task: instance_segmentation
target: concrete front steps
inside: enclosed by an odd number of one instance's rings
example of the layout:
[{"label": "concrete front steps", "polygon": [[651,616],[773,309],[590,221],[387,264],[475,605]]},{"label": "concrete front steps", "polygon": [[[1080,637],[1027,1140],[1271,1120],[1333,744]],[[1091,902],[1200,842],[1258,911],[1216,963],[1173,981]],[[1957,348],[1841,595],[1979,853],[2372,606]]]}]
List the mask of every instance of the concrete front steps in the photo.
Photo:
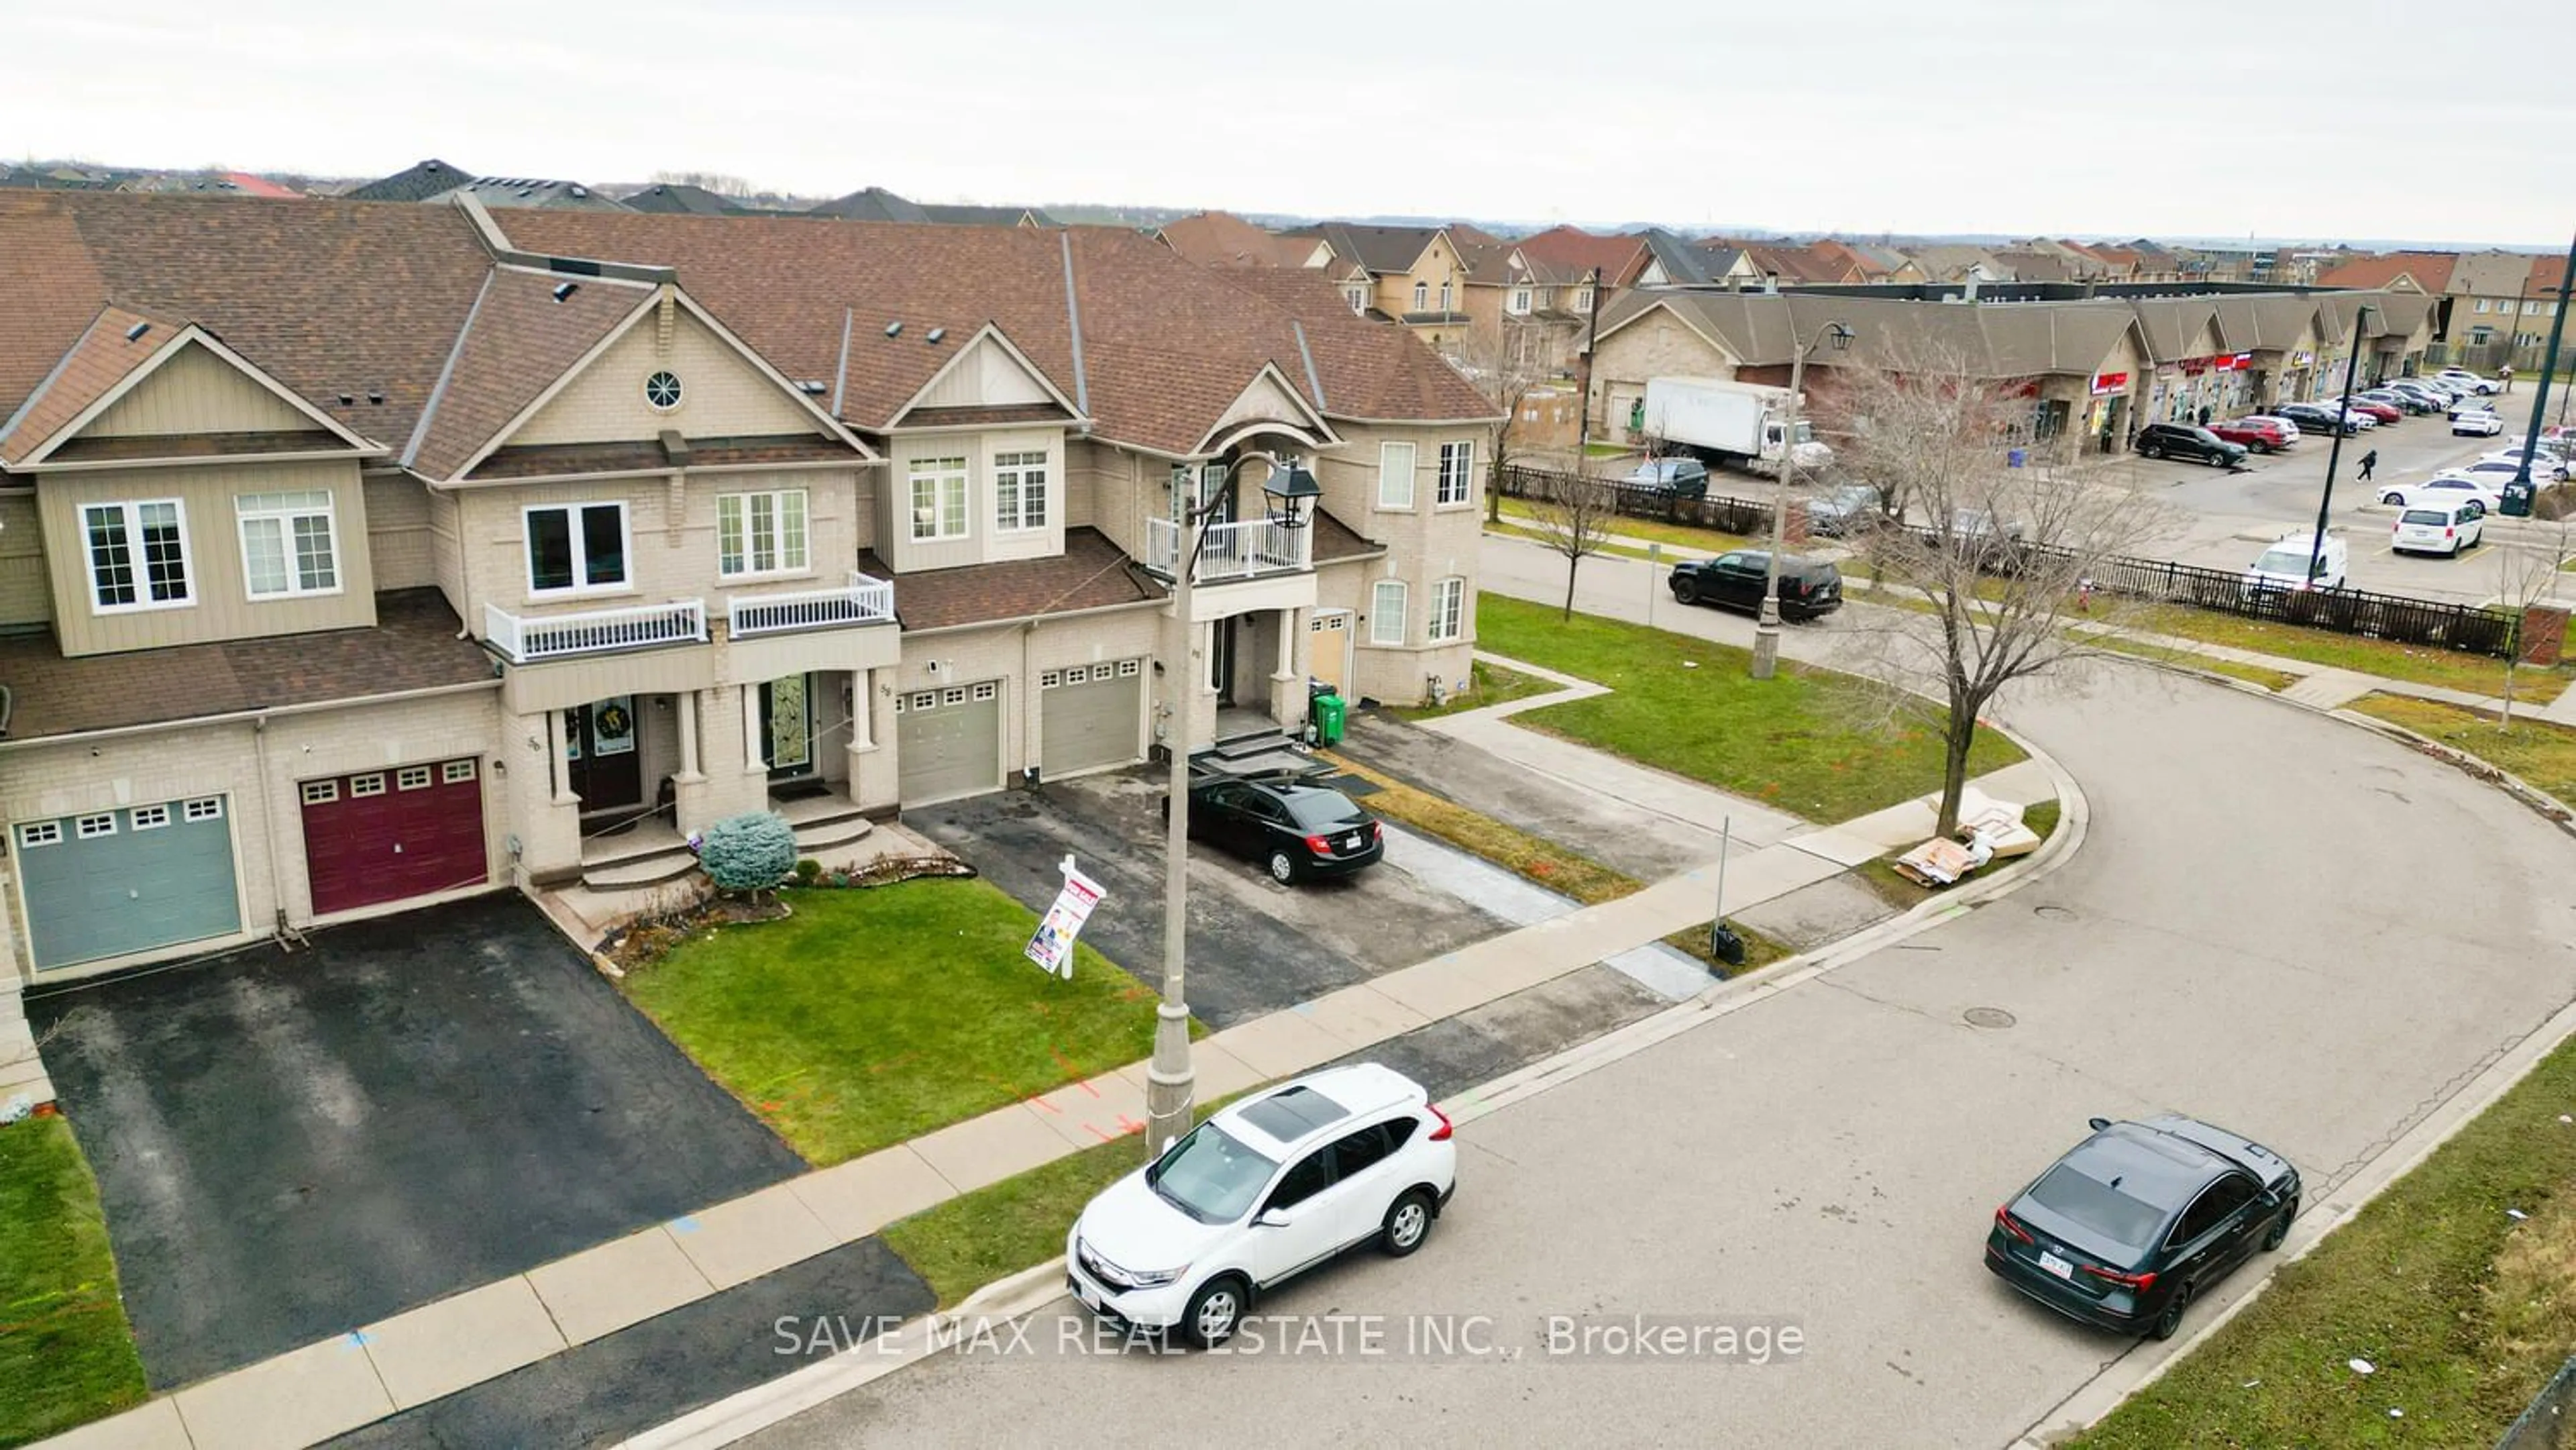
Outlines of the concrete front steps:
[{"label": "concrete front steps", "polygon": [[[673,828],[657,820],[647,820],[620,836],[598,838],[585,849],[581,884],[595,891],[614,892],[642,889],[682,879],[696,871],[698,864],[685,839]],[[775,808],[792,823],[800,859],[845,847],[865,839],[875,828],[860,807],[838,796],[775,803]]]}]

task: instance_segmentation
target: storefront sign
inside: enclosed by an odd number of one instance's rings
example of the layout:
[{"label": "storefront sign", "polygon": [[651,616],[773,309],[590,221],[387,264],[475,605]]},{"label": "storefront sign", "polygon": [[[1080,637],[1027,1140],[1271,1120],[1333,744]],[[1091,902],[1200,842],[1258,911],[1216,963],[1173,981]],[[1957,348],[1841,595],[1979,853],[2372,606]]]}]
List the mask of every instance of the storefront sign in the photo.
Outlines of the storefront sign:
[{"label": "storefront sign", "polygon": [[2219,371],[2241,371],[2250,367],[2251,352],[2245,352],[2232,355],[2218,357],[2212,360],[2212,366]]},{"label": "storefront sign", "polygon": [[2100,396],[2124,390],[2128,384],[2129,376],[2126,372],[2098,374],[2092,379],[2091,390],[2093,395]]},{"label": "storefront sign", "polygon": [[2296,351],[2291,354],[2289,361],[2289,366],[2295,368],[2304,368],[2312,365],[2315,360],[2314,353],[2305,351]]}]

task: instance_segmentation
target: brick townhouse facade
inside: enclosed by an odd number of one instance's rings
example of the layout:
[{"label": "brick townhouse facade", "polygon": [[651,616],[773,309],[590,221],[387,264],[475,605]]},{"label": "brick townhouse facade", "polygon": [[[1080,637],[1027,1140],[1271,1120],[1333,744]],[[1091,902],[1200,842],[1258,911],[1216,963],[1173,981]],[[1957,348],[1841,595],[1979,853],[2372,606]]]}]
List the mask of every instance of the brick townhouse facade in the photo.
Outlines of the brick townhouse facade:
[{"label": "brick townhouse facade", "polygon": [[[10,971],[45,981],[166,960],[474,891],[566,881],[639,821],[675,835],[779,801],[850,817],[1127,764],[1212,739],[1222,710],[1302,720],[1310,677],[1401,703],[1468,674],[1482,445],[1496,419],[1472,387],[1405,330],[1357,318],[1321,272],[1200,268],[1134,233],[327,201],[279,203],[38,193],[0,198],[0,786]],[[1183,507],[1213,504],[1190,622],[1170,617]],[[1263,487],[1280,461],[1311,472],[1323,497],[1300,527],[1282,526]]]}]

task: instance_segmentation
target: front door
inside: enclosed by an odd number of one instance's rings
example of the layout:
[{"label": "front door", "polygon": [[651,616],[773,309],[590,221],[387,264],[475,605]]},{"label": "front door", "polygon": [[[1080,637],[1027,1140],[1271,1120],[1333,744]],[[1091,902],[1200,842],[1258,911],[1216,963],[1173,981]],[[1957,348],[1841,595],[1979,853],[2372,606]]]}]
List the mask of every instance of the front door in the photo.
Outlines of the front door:
[{"label": "front door", "polygon": [[643,804],[642,775],[637,746],[637,726],[633,696],[615,696],[565,711],[565,732],[570,781],[585,814],[633,808]]},{"label": "front door", "polygon": [[759,702],[764,755],[771,780],[790,780],[810,776],[815,773],[812,710],[814,677],[808,673],[774,680],[760,685]]},{"label": "front door", "polygon": [[1210,686],[1215,691],[1220,708],[1234,705],[1234,681],[1236,654],[1235,634],[1237,617],[1228,617],[1214,622],[1211,629],[1210,670]]}]

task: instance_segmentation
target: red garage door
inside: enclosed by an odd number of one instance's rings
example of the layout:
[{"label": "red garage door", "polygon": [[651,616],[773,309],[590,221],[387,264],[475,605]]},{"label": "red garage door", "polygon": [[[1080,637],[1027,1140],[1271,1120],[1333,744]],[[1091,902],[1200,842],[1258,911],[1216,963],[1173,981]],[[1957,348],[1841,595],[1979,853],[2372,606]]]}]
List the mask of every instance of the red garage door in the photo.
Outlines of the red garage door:
[{"label": "red garage door", "polygon": [[314,912],[325,914],[480,884],[489,880],[478,761],[461,759],[302,782],[302,813]]}]

